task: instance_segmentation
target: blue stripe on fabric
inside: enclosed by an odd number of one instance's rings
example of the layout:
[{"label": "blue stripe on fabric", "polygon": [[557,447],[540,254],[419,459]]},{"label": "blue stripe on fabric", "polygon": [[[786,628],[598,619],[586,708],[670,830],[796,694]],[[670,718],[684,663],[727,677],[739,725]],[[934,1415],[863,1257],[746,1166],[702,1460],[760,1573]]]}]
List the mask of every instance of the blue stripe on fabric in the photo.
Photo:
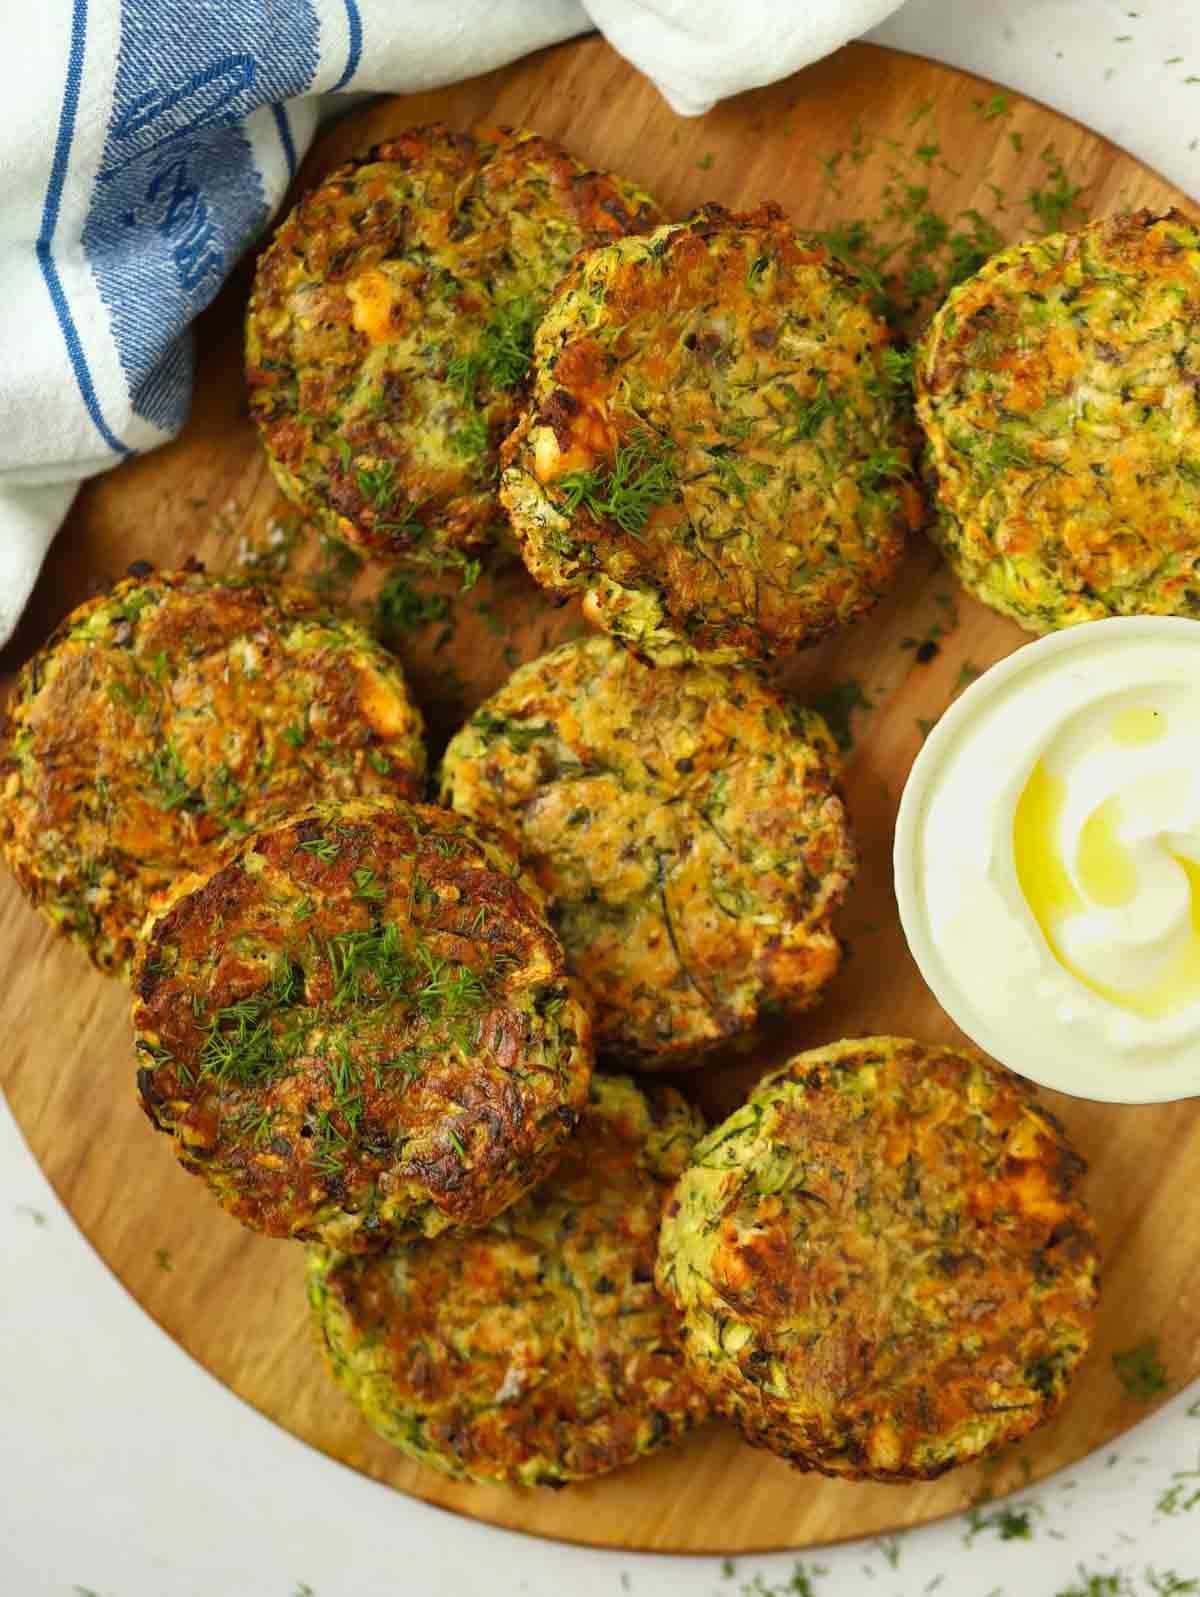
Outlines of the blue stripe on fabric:
[{"label": "blue stripe on fabric", "polygon": [[86,358],[52,254],[52,247],[69,160],[79,99],[87,24],[87,0],[74,0],[67,73],[52,166],[36,248],[36,254],[60,328],[81,396],[94,425],[108,447],[118,454],[129,456],[135,452],[117,438],[104,421]]},{"label": "blue stripe on fabric", "polygon": [[336,92],[345,87],[355,74],[361,61],[363,36],[362,23],[356,0],[344,0],[349,32],[349,53],[345,68],[341,76],[332,86],[330,92]]},{"label": "blue stripe on fabric", "polygon": [[272,111],[286,159],[289,177],[295,176],[297,163],[295,147],[289,122],[284,106],[276,102],[272,107]]}]

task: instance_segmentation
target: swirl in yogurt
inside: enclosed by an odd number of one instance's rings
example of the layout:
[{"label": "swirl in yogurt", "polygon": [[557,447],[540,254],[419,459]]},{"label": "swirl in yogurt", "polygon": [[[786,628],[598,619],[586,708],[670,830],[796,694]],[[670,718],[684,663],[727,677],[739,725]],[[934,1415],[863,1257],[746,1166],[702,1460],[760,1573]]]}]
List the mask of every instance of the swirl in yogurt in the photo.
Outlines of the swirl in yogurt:
[{"label": "swirl in yogurt", "polygon": [[1133,694],[1107,698],[1065,721],[1034,766],[1017,802],[1013,824],[1013,860],[1022,894],[1055,957],[1077,979],[1105,1000],[1148,1020],[1169,1016],[1200,999],[1200,772],[1196,768],[1195,701],[1172,684],[1157,684]]},{"label": "swirl in yogurt", "polygon": [[904,927],[925,979],[951,1018],[992,1055],[1052,1087],[1116,1101],[1149,1101],[1200,1093],[1200,622],[1172,617],[1137,617],[1091,623],[1029,644],[974,683],[948,711],[922,748],[903,799],[896,835],[897,890]]}]

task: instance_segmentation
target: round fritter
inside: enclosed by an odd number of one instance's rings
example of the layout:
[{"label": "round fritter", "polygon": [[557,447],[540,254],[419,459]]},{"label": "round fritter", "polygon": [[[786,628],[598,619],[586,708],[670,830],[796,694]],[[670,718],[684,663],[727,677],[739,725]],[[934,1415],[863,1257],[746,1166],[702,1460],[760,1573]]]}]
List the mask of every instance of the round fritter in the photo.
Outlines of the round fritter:
[{"label": "round fritter", "polygon": [[528,132],[489,130],[477,139],[436,126],[413,129],[332,173],[292,211],[259,261],[247,323],[247,366],[251,405],[276,477],[285,495],[317,516],[329,533],[388,558],[418,563],[459,559],[484,545],[504,523],[496,500],[497,446],[516,418],[526,382],[532,333],[550,292],[577,250],[653,224],[660,216],[649,197],[617,176],[588,170],[553,142]]},{"label": "round fritter", "polygon": [[132,578],[70,614],[19,675],[0,751],[0,846],[25,893],[105,971],[124,972],[144,918],[181,874],[211,867],[228,841],[319,799],[363,795],[420,796],[426,771],[421,718],[409,700],[401,666],[355,621],[327,612],[306,592],[207,577],[196,569]]},{"label": "round fritter", "polygon": [[797,232],[773,205],[739,216],[710,205],[683,223],[615,242],[578,259],[534,337],[534,390],[525,415],[505,445],[502,496],[533,577],[552,592],[582,593],[588,619],[655,657],[729,660],[767,656],[795,648],[866,611],[888,583],[902,554],[904,530],[920,509],[911,473],[902,363],[855,277],[819,243]]},{"label": "round fritter", "polygon": [[1177,211],[1161,218],[1144,211],[1100,220],[1080,230],[1021,243],[998,254],[974,277],[957,287],[934,318],[918,352],[918,413],[928,440],[928,465],[938,493],[934,536],[964,585],[989,605],[1037,632],[1114,615],[1149,613],[1200,616],[1200,230]]},{"label": "round fritter", "polygon": [[148,928],[134,967],[134,1022],[142,1104],[157,1127],[172,1134],[181,1163],[206,1179],[225,1208],[252,1229],[358,1251],[457,1225],[482,1226],[549,1172],[586,1099],[591,1063],[589,1017],[568,987],[561,946],[545,921],[540,892],[521,871],[511,841],[433,807],[367,800],[317,807],[248,839],[208,878],[190,878]]},{"label": "round fritter", "polygon": [[895,1482],[934,1477],[1027,1433],[1057,1410],[1089,1343],[1098,1292],[1096,1236],[1075,1184],[1086,1167],[1026,1083],[972,1053],[879,1036],[839,1043],[801,1055],[760,1083],[743,1106],[699,1144],[663,1220],[658,1285],[682,1309],[688,1362],[720,1410],[735,1420],[749,1441],[827,1475]]},{"label": "round fritter", "polygon": [[580,1125],[552,1178],[481,1232],[459,1232],[363,1259],[314,1248],[309,1251],[309,1293],[331,1372],[378,1432],[418,1461],[458,1477],[521,1485],[556,1485],[610,1471],[672,1441],[708,1414],[708,1406],[685,1367],[678,1340],[678,1314],[654,1291],[653,1272],[661,1210],[704,1125],[678,1095],[664,1088],[649,1099],[627,1079],[597,1076]]},{"label": "round fritter", "polygon": [[442,767],[442,800],[460,812],[511,830],[545,893],[570,966],[592,999],[598,1048],[655,1069],[697,1063],[704,1049],[754,1026],[761,1013],[811,1005],[840,963],[840,946],[828,923],[855,875],[856,855],[836,783],[840,761],[821,717],[790,705],[750,672],[693,665],[654,668],[608,638],[569,643],[519,669],[451,742]]}]

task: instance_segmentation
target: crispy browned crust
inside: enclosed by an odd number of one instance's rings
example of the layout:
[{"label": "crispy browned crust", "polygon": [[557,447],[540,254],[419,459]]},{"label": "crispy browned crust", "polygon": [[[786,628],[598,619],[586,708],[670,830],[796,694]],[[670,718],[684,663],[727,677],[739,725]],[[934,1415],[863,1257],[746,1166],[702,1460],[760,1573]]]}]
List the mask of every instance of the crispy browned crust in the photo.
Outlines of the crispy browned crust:
[{"label": "crispy browned crust", "polygon": [[[905,530],[922,519],[910,461],[911,429],[886,327],[855,277],[817,240],[796,230],[775,205],[736,215],[710,204],[685,220],[580,256],[557,292],[535,336],[533,389],[527,410],[502,449],[502,497],[531,573],[542,586],[562,594],[582,594],[587,617],[655,658],[757,659],[794,649],[863,614],[889,584],[902,554]],[[612,481],[656,481],[669,480],[646,514],[626,523],[613,507]]]},{"label": "crispy browned crust", "polygon": [[648,1098],[625,1079],[596,1077],[589,1104],[552,1177],[481,1232],[454,1232],[386,1254],[352,1258],[314,1247],[309,1256],[309,1294],[332,1375],[384,1437],[425,1464],[456,1476],[521,1485],[557,1485],[602,1474],[668,1444],[708,1415],[708,1405],[682,1362],[676,1312],[653,1288],[654,1256],[662,1207],[703,1126],[697,1114],[667,1088]]},{"label": "crispy browned crust", "polygon": [[561,947],[545,922],[540,893],[521,873],[509,840],[432,807],[362,801],[317,807],[246,840],[215,873],[181,884],[172,903],[149,927],[135,964],[133,1017],[143,1106],[155,1125],[173,1136],[181,1163],[207,1181],[230,1214],[267,1235],[321,1240],[352,1252],[455,1225],[483,1225],[548,1173],[586,1098],[591,1062],[589,1018],[568,989]]},{"label": "crispy browned crust", "polygon": [[894,1482],[933,1478],[1026,1434],[1056,1412],[1089,1345],[1098,1295],[1097,1234],[1076,1188],[1085,1168],[1057,1121],[1038,1104],[1029,1085],[972,1053],[891,1038],[867,1038],[810,1051],[763,1080],[742,1108],[700,1142],[663,1220],[658,1284],[683,1311],[688,1362],[719,1410],[735,1420],[749,1441],[806,1468],[834,1476]]},{"label": "crispy browned crust", "polygon": [[426,772],[421,718],[410,702],[401,666],[356,621],[328,612],[307,592],[208,577],[196,569],[133,577],[70,614],[20,674],[5,722],[0,757],[0,839],[7,862],[26,894],[105,971],[125,970],[143,919],[180,875],[213,866],[227,842],[320,798],[420,797]]},{"label": "crispy browned crust", "polygon": [[[286,217],[258,264],[247,325],[247,375],[252,410],[282,491],[321,519],[327,532],[389,559],[433,563],[463,556],[486,545],[504,524],[495,496],[498,444],[516,418],[524,391],[529,338],[546,299],[575,251],[653,224],[660,216],[652,199],[619,177],[587,169],[558,145],[531,132],[484,128],[477,138],[434,125],[409,129],[329,175]],[[502,372],[466,372],[491,324],[513,311],[517,361]]]},{"label": "crispy browned crust", "polygon": [[747,670],[719,670],[701,665],[653,668],[609,638],[572,642],[520,668],[450,742],[442,765],[442,801],[479,820],[511,830],[545,893],[570,966],[592,999],[598,1049],[650,1070],[700,1064],[707,1050],[755,1027],[763,1015],[814,1004],[840,964],[840,946],[830,924],[854,877],[857,857],[838,783],[840,759],[821,717],[786,701]]}]

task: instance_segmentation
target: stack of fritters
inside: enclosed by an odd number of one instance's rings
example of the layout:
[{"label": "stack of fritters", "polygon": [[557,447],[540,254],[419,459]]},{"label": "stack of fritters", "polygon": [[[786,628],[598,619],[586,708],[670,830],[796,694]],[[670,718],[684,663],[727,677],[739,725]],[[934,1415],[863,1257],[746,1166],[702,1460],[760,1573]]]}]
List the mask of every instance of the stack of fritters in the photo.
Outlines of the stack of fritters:
[{"label": "stack of fritters", "polygon": [[421,565],[460,560],[486,547],[503,525],[496,493],[498,447],[523,402],[532,334],[555,284],[576,252],[660,220],[651,198],[621,178],[587,169],[557,145],[533,133],[496,129],[473,137],[437,126],[412,129],[329,175],[285,219],[258,264],[246,333],[250,404],[282,492],[316,516],[329,533],[384,557]]}]

